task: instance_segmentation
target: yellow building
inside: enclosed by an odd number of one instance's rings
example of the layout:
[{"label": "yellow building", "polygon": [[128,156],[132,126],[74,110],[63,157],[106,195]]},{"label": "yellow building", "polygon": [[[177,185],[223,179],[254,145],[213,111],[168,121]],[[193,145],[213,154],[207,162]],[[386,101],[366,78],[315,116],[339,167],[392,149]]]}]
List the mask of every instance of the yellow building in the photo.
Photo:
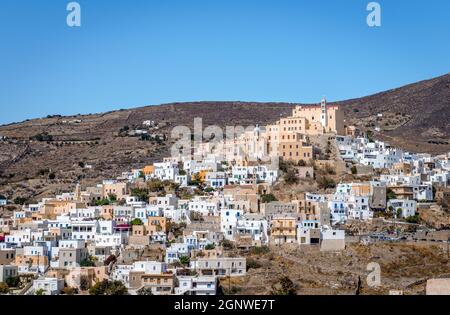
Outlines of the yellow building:
[{"label": "yellow building", "polygon": [[292,116],[280,119],[276,124],[268,125],[266,129],[268,133],[268,142],[276,142],[269,145],[272,148],[276,148],[279,142],[285,141],[292,142],[299,141],[297,134],[310,135],[319,135],[327,133],[344,134],[344,117],[343,112],[338,105],[328,106],[325,99],[323,99],[320,105],[298,106],[294,108]]},{"label": "yellow building", "polygon": [[209,170],[201,170],[200,172],[196,174],[196,178],[201,182],[205,182],[206,178],[206,176],[209,172]]},{"label": "yellow building", "polygon": [[87,287],[92,287],[95,283],[103,281],[105,279],[109,279],[107,272],[107,266],[101,266],[99,267],[78,267],[71,269],[65,277],[66,284],[70,287],[74,287],[80,289],[81,283],[82,281],[86,281]]},{"label": "yellow building", "polygon": [[320,218],[320,201],[306,200],[305,195],[304,193],[303,193],[299,195],[299,199],[298,200],[294,200],[291,202],[297,205],[297,208],[299,217],[303,220],[319,220]]},{"label": "yellow building", "polygon": [[56,219],[57,216],[61,215],[65,215],[69,214],[70,210],[73,210],[79,208],[85,208],[87,204],[74,201],[56,200],[47,200],[44,204],[40,211],[43,218],[52,219]]},{"label": "yellow building", "polygon": [[271,233],[270,238],[273,243],[277,244],[292,243],[296,242],[297,221],[297,217],[279,215],[274,217],[271,222]]},{"label": "yellow building", "polygon": [[327,105],[327,100],[323,98],[320,105],[306,106],[297,106],[293,112],[293,119],[298,118],[298,124],[292,124],[298,127],[302,127],[306,129],[304,133],[309,134],[335,133],[340,135],[344,135],[344,115],[342,109],[336,105]]},{"label": "yellow building", "polygon": [[107,182],[103,184],[103,188],[102,195],[103,193],[103,198],[107,198],[111,195],[115,195],[116,196],[118,200],[124,199],[127,194],[128,194],[129,184],[126,182]]},{"label": "yellow building", "polygon": [[37,271],[38,266],[39,266],[39,270],[42,272],[47,269],[49,265],[49,261],[47,256],[40,255],[36,256],[32,255],[33,256],[21,255],[16,255],[15,261],[14,264],[15,265],[21,269],[28,268],[28,270],[33,269],[31,270]]},{"label": "yellow building", "polygon": [[101,206],[99,215],[102,219],[107,220],[112,220],[114,216],[114,206],[110,205],[104,205],[106,206]]},{"label": "yellow building", "polygon": [[364,183],[353,183],[351,186],[351,195],[360,197],[361,196],[366,196],[371,195],[371,184],[368,182]]},{"label": "yellow building", "polygon": [[154,295],[169,295],[173,292],[175,285],[175,276],[172,272],[167,272],[156,274],[146,274],[143,272],[137,272],[131,271],[129,275],[129,279],[130,287],[134,289],[144,288],[143,287],[151,289]]},{"label": "yellow building", "polygon": [[392,168],[391,170],[392,174],[399,175],[411,175],[412,171],[412,167],[410,163],[401,162],[399,163],[395,163]]},{"label": "yellow building", "polygon": [[284,160],[288,160],[293,161],[297,163],[301,160],[306,162],[312,160],[314,157],[314,150],[313,146],[309,146],[302,142],[280,142],[278,149],[278,153],[280,157]]}]

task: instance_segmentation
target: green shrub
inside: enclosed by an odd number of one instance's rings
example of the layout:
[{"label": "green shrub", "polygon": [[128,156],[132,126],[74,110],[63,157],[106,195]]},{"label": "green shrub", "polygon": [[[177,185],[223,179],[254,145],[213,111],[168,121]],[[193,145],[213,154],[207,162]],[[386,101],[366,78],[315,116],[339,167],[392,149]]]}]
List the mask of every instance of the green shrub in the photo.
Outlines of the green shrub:
[{"label": "green shrub", "polygon": [[286,183],[290,185],[298,183],[299,179],[296,174],[294,170],[289,170],[284,174],[283,178],[285,182]]},{"label": "green shrub", "polygon": [[262,246],[260,247],[252,247],[250,251],[252,255],[262,255],[267,253],[271,251],[270,250],[268,246]]},{"label": "green shrub", "polygon": [[318,185],[320,189],[331,189],[336,187],[336,183],[333,179],[323,176],[325,177],[320,177],[318,181]]},{"label": "green shrub", "polygon": [[258,269],[262,267],[261,263],[254,259],[250,258],[248,258],[246,264],[247,270],[252,269]]},{"label": "green shrub", "polygon": [[274,201],[278,201],[278,199],[272,194],[263,194],[261,197],[262,204],[263,203],[269,203]]},{"label": "green shrub", "polygon": [[89,290],[89,294],[92,295],[127,295],[128,291],[124,284],[120,281],[112,281],[105,279],[104,281],[98,282],[92,287]]}]

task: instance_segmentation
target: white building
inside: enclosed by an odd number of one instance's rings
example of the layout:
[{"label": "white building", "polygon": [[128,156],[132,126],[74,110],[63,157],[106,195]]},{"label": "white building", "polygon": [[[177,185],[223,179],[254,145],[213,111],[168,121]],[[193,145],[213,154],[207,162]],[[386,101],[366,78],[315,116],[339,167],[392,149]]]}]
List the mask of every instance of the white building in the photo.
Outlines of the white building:
[{"label": "white building", "polygon": [[392,206],[393,210],[395,216],[400,209],[400,217],[403,218],[407,218],[413,216],[415,216],[417,208],[417,202],[414,200],[392,199],[388,201],[388,209]]},{"label": "white building", "polygon": [[235,238],[237,230],[237,224],[238,222],[241,218],[243,214],[243,210],[239,209],[230,209],[224,208],[226,209],[221,209],[220,215],[221,219],[221,231],[224,233],[224,237],[228,240],[232,240]]},{"label": "white building", "polygon": [[[268,223],[266,219],[262,216],[258,214],[246,214],[237,219],[236,226],[236,232],[239,237],[244,236],[251,236],[252,240],[260,244],[267,244],[269,239],[268,236]],[[224,222],[225,226],[228,222]]]},{"label": "white building", "polygon": [[185,256],[189,257],[189,248],[187,244],[183,243],[172,243],[169,248],[168,246],[166,249],[165,262],[169,264],[180,260],[181,257]]},{"label": "white building", "polygon": [[155,170],[153,175],[149,176],[152,177],[157,178],[163,181],[168,180],[173,181],[178,174],[179,176],[179,170],[178,165],[177,163],[169,162],[163,162],[159,163],[154,163]]},{"label": "white building", "polygon": [[217,215],[219,207],[219,203],[217,199],[213,197],[214,198],[202,196],[195,196],[193,200],[189,201],[189,211],[192,212],[197,212],[201,213],[202,216],[210,216]]},{"label": "white building", "polygon": [[59,295],[64,288],[64,279],[51,278],[45,277],[47,278],[40,278],[36,280],[33,280],[33,290],[35,294],[38,291],[43,290],[44,294],[47,295]]},{"label": "white building", "polygon": [[175,289],[175,295],[216,295],[217,291],[217,277],[213,276],[200,276],[177,276],[178,281],[179,285]]},{"label": "white building", "polygon": [[96,225],[97,221],[73,221],[72,224],[72,238],[76,240],[94,241],[95,236],[96,232]]},{"label": "white building", "polygon": [[163,273],[167,271],[167,265],[165,262],[149,261],[137,261],[133,263],[133,267],[132,271],[137,272],[143,272],[146,274],[159,274]]}]

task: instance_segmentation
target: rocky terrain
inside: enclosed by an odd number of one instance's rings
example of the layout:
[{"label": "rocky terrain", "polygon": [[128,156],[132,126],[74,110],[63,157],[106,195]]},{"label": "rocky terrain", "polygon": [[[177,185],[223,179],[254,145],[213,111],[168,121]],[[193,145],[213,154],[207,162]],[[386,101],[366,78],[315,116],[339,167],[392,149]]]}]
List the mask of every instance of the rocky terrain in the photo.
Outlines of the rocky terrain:
[{"label": "rocky terrain", "polygon": [[[443,153],[450,151],[450,73],[443,76],[429,80],[420,82],[362,98],[345,101],[337,103],[344,106],[346,116],[350,117],[348,122],[363,128],[367,128],[375,132],[375,136],[393,144],[414,152]],[[375,131],[378,126],[380,132]]]},{"label": "rocky terrain", "polygon": [[[124,110],[101,114],[67,117],[53,116],[0,127],[0,137],[6,137],[7,140],[0,141],[0,193],[12,199],[18,196],[34,199],[72,188],[77,180],[86,185],[104,179],[116,177],[124,171],[142,167],[169,155],[171,145],[174,141],[170,136],[172,128],[176,126],[187,126],[192,129],[195,117],[203,118],[203,126],[216,125],[223,127],[239,125],[246,127],[258,124],[266,124],[277,120],[282,115],[290,115],[293,104],[222,103],[209,102],[207,103],[189,103],[154,106],[128,110]],[[133,135],[131,131],[144,128],[150,135],[155,135],[158,139],[144,139],[140,136]],[[142,123],[148,119],[156,123],[153,127],[144,127]]]},{"label": "rocky terrain", "polygon": [[[249,269],[246,276],[233,279],[221,279],[221,285],[226,293],[244,295],[261,294],[266,295],[272,293],[273,286],[277,284],[280,278],[287,275],[294,285],[296,293],[300,295],[351,295],[357,293],[363,295],[387,295],[392,290],[398,290],[407,295],[420,294],[425,294],[426,279],[450,275],[450,261],[444,245],[412,243],[403,243],[375,243],[367,245],[357,244],[348,244],[346,249],[340,253],[328,252],[321,252],[318,247],[312,246],[285,245],[281,247],[273,246],[267,252],[259,253],[247,253],[247,265]],[[381,285],[377,287],[370,287],[367,282],[367,277],[370,272],[366,268],[371,261],[379,264],[381,269]],[[359,278],[361,280],[359,290],[358,285]]]},{"label": "rocky terrain", "polygon": [[[223,127],[240,125],[246,127],[251,125],[272,123],[281,117],[289,115],[296,104],[277,103],[211,102],[199,102],[195,103],[178,103],[123,110],[99,114],[81,115],[69,117],[53,116],[0,126],[0,189],[0,193],[11,199],[19,196],[31,200],[73,188],[77,181],[88,184],[107,178],[116,177],[124,171],[143,166],[168,155],[173,139],[169,136],[173,127],[182,125],[192,128],[195,117],[202,117],[204,127],[213,124]],[[386,140],[393,144],[415,152],[443,153],[450,151],[449,139],[450,131],[450,74],[441,77],[366,97],[340,102],[346,112],[346,124],[355,124],[363,129],[372,130],[375,138]],[[152,138],[144,138],[131,132],[140,129],[147,129]],[[143,128],[142,122],[151,119],[155,124],[148,128]]]}]

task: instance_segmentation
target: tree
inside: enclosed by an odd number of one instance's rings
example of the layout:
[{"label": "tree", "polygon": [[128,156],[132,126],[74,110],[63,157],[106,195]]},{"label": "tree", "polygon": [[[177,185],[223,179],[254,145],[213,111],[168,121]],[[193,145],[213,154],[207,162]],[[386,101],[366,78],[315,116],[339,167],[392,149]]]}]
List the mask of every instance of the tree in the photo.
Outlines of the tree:
[{"label": "tree", "polygon": [[303,160],[299,160],[298,162],[298,166],[302,167],[306,166],[306,162]]},{"label": "tree", "polygon": [[53,141],[53,136],[48,134],[47,132],[43,132],[43,133],[38,134],[32,137],[31,136],[31,140],[35,140],[40,142],[44,142]]},{"label": "tree", "polygon": [[95,267],[95,263],[96,259],[94,257],[90,256],[88,258],[83,260],[83,261],[80,262],[80,266],[83,267]]},{"label": "tree", "polygon": [[410,215],[407,219],[406,217],[406,220],[408,223],[417,224],[419,223],[420,219],[419,215],[415,214],[417,215],[411,216]]},{"label": "tree", "polygon": [[290,169],[292,170],[288,170],[284,175],[283,178],[286,183],[290,185],[298,183],[299,179],[296,174],[294,170]]},{"label": "tree", "polygon": [[351,173],[354,175],[358,174],[357,173],[357,167],[356,166],[352,166],[351,169]]},{"label": "tree", "polygon": [[174,237],[177,238],[183,235],[183,229],[187,228],[186,227],[186,223],[182,222],[178,224],[178,223],[170,221],[168,224],[168,231],[173,233]]},{"label": "tree", "polygon": [[318,178],[318,185],[320,189],[331,189],[336,187],[336,184],[334,180],[325,176]]},{"label": "tree", "polygon": [[291,279],[289,277],[285,276],[280,278],[278,283],[272,286],[272,295],[296,295],[296,291],[295,286]]},{"label": "tree", "polygon": [[14,204],[19,205],[23,205],[27,202],[27,198],[23,197],[17,197],[13,200]]},{"label": "tree", "polygon": [[272,194],[263,194],[261,197],[262,204],[263,203],[268,203],[279,200]]},{"label": "tree", "polygon": [[221,243],[221,245],[225,250],[229,250],[233,249],[234,245],[233,242],[232,242],[228,240],[224,239]]},{"label": "tree", "polygon": [[187,256],[181,256],[179,259],[180,263],[185,266],[189,265],[190,262],[190,258]]},{"label": "tree", "polygon": [[137,291],[137,295],[153,295],[151,288],[145,287],[142,288]]},{"label": "tree", "polygon": [[211,250],[215,249],[215,245],[216,244],[213,243],[209,244],[205,246],[205,250]]},{"label": "tree", "polygon": [[16,276],[14,277],[10,277],[6,279],[6,284],[11,288],[15,288],[19,286],[21,281],[20,282],[20,277]]},{"label": "tree", "polygon": [[191,211],[189,214],[189,217],[191,221],[202,221],[203,219],[202,215],[201,214],[201,213],[195,211]]},{"label": "tree", "polygon": [[74,295],[78,293],[76,288],[71,287],[67,287],[66,285],[62,291],[63,294],[68,295]]},{"label": "tree", "polygon": [[204,189],[204,192],[208,193],[213,192],[216,190],[212,187],[208,187]]},{"label": "tree", "polygon": [[262,267],[261,262],[260,264],[257,260],[250,258],[248,258],[246,263],[247,271],[250,269],[258,269]]},{"label": "tree", "polygon": [[149,195],[148,189],[138,188],[136,188],[131,190],[131,195],[138,198],[142,201],[148,201]]},{"label": "tree", "polygon": [[294,162],[290,160],[286,161],[284,160],[280,160],[279,167],[280,170],[285,173],[292,169],[294,165]]},{"label": "tree", "polygon": [[80,277],[80,289],[84,291],[88,290],[90,285],[89,280],[89,278],[87,276],[83,275],[81,276]]},{"label": "tree", "polygon": [[78,165],[80,168],[84,168],[85,167],[85,163],[82,161],[81,160],[78,164]]},{"label": "tree", "polygon": [[109,194],[108,197],[108,199],[111,200],[109,201],[113,203],[117,201],[117,195],[113,194]]},{"label": "tree", "polygon": [[388,188],[387,187],[386,196],[387,200],[395,199],[396,197],[396,195],[392,189]]},{"label": "tree", "polygon": [[45,290],[43,289],[39,289],[35,292],[35,296],[36,295],[40,296],[45,295]]},{"label": "tree", "polygon": [[105,279],[104,281],[98,282],[93,286],[89,289],[89,294],[92,295],[127,295],[128,291],[124,284],[120,281],[112,281]]},{"label": "tree", "polygon": [[56,178],[56,174],[53,172],[51,172],[48,176],[48,177],[50,180],[54,180]]},{"label": "tree", "polygon": [[398,208],[396,211],[396,217],[398,218],[402,217],[402,212],[403,212],[402,208]]},{"label": "tree", "polygon": [[96,206],[105,206],[110,204],[110,200],[108,199],[100,199],[102,200],[98,200],[95,202]]},{"label": "tree", "polygon": [[0,295],[8,294],[10,290],[8,285],[6,283],[2,282],[0,282]]},{"label": "tree", "polygon": [[164,190],[164,186],[161,180],[157,179],[151,179],[151,180],[147,182],[147,186],[150,192],[159,192],[163,190]]},{"label": "tree", "polygon": [[120,128],[119,133],[120,136],[123,136],[124,134],[126,135],[129,130],[130,129],[128,125],[123,126],[125,127]]},{"label": "tree", "polygon": [[130,223],[132,225],[143,225],[143,223],[141,219],[137,218],[133,219]]},{"label": "tree", "polygon": [[253,247],[250,249],[250,253],[253,255],[261,255],[266,254],[270,252],[270,250],[268,246],[256,246],[258,247]]}]

